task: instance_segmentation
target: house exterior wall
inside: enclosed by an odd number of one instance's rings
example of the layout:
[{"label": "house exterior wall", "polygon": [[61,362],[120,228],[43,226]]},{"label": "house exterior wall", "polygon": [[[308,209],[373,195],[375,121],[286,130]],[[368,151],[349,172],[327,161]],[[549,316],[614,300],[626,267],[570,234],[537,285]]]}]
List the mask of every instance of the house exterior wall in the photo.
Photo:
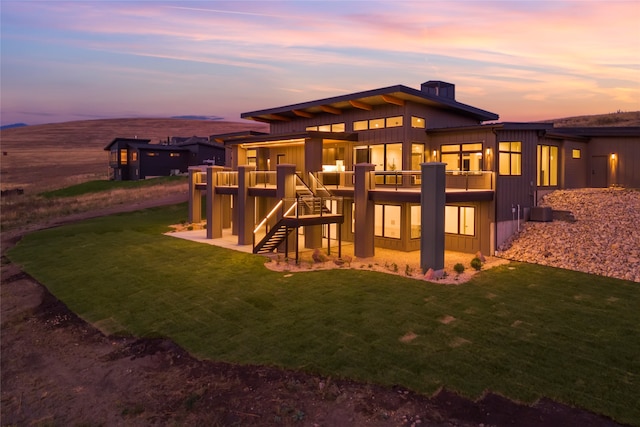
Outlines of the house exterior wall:
[{"label": "house exterior wall", "polygon": [[169,176],[172,170],[178,170],[183,173],[186,173],[188,169],[188,160],[190,153],[187,151],[149,150],[145,149],[140,151],[139,160],[139,179],[143,179],[155,176]]},{"label": "house exterior wall", "polygon": [[[588,177],[589,171],[588,167],[589,159],[588,143],[584,142],[569,140],[563,140],[561,147],[561,165],[560,169],[561,187],[569,189],[574,188],[583,188],[589,186]],[[573,150],[579,150],[580,158],[573,158]]]},{"label": "house exterior wall", "polygon": [[[592,170],[596,167],[594,164],[594,157],[606,157],[607,161],[607,186],[616,185],[631,188],[640,188],[640,153],[640,138],[629,136],[592,136],[589,145],[589,156],[587,160],[589,163],[589,169]],[[615,158],[610,157],[615,153]]]}]

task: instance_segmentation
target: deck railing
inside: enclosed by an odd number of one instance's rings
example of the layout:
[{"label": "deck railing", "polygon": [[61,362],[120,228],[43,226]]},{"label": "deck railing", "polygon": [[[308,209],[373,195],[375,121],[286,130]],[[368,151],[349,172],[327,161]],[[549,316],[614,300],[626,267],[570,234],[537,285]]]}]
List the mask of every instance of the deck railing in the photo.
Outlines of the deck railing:
[{"label": "deck railing", "polygon": [[249,187],[273,187],[277,186],[277,171],[252,171],[248,173],[250,177],[249,182]]},{"label": "deck railing", "polygon": [[347,187],[348,188],[353,188],[355,183],[354,172],[352,171],[343,171],[339,172],[316,172],[315,176],[320,183],[327,189],[335,189]]},{"label": "deck railing", "polygon": [[216,173],[216,186],[238,186],[238,171],[221,171]]}]

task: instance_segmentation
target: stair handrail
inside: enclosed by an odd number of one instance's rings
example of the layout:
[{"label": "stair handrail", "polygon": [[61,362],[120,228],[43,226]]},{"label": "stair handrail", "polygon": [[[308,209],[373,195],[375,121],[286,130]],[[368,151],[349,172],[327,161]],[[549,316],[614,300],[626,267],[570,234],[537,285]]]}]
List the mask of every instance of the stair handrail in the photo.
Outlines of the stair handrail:
[{"label": "stair handrail", "polygon": [[329,190],[318,178],[314,173],[310,172],[308,173],[311,181],[315,184],[316,189],[318,188],[330,197],[332,196],[332,194]]},{"label": "stair handrail", "polygon": [[255,235],[266,222],[279,210],[284,202],[282,201],[284,200],[280,200],[274,207],[263,219],[254,229],[253,233],[255,237]]}]

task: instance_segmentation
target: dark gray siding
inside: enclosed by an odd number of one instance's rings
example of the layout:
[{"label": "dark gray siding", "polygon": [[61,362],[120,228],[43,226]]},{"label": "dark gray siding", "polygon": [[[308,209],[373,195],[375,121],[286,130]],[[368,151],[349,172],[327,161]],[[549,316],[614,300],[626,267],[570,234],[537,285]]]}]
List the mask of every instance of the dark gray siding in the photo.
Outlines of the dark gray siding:
[{"label": "dark gray siding", "polygon": [[[593,167],[591,161],[594,156],[606,156],[608,159],[608,185],[618,185],[630,188],[640,188],[640,154],[640,138],[636,137],[615,137],[593,136],[589,143],[588,172]],[[615,153],[615,159],[611,159],[611,153]]]},{"label": "dark gray siding", "polygon": [[[505,221],[513,219],[512,207],[518,205],[522,208],[534,206],[537,175],[537,147],[539,138],[536,131],[532,130],[497,130],[497,143],[502,142],[510,142],[518,141],[522,142],[522,152],[521,175],[517,176],[511,176],[501,175],[497,171],[496,175],[495,197],[496,203],[496,221]],[[499,159],[498,150],[494,150],[495,164],[495,170],[499,171]]]}]

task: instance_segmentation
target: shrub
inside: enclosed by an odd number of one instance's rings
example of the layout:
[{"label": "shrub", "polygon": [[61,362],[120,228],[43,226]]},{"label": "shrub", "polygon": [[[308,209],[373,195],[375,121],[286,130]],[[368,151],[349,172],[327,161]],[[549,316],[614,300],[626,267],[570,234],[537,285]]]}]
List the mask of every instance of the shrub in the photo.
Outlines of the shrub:
[{"label": "shrub", "polygon": [[475,269],[476,271],[480,271],[482,267],[482,262],[478,257],[474,257],[471,261],[470,263],[471,267]]},{"label": "shrub", "polygon": [[459,274],[463,273],[465,269],[464,265],[461,263],[456,263],[453,268],[456,273]]}]

